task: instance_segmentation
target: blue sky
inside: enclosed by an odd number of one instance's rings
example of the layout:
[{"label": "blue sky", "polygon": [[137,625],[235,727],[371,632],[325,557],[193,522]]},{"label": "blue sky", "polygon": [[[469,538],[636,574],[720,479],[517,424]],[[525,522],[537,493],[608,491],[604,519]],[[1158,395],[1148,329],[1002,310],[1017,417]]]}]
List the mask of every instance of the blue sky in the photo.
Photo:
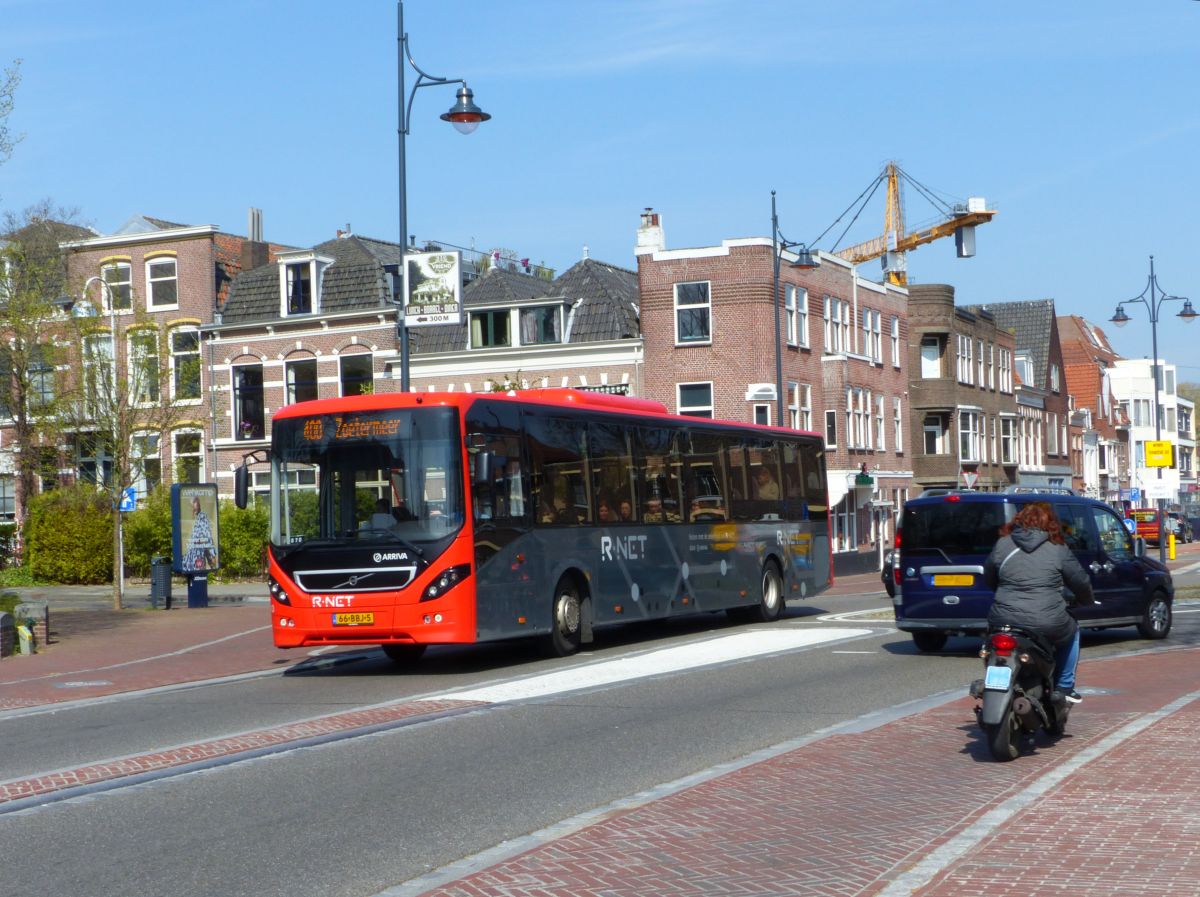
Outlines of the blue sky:
[{"label": "blue sky", "polygon": [[[493,119],[465,138],[437,119],[454,101],[453,87],[422,88],[415,99],[408,149],[409,233],[482,249],[500,246],[563,271],[584,254],[631,268],[638,215],[648,205],[661,212],[670,249],[770,234],[770,190],[777,190],[781,230],[789,239],[812,241],[848,207],[890,159],[944,197],[984,196],[999,214],[977,233],[978,257],[958,261],[951,240],[936,242],[909,254],[911,280],[954,283],[960,304],[1053,297],[1060,314],[1082,314],[1104,325],[1117,303],[1144,289],[1153,253],[1162,289],[1199,301],[1197,174],[1200,1],[1178,0],[969,3],[956,0],[813,2],[778,0],[407,0],[404,17],[415,60],[430,75],[466,79]],[[24,59],[12,127],[26,136],[0,172],[0,209],[20,209],[43,198],[78,208],[85,223],[109,233],[135,213],[244,233],[248,206],[263,208],[266,238],[303,247],[333,237],[339,227],[390,241],[397,238],[396,4],[390,0],[168,3],[0,0],[0,65]],[[1173,317],[1182,304],[1168,302],[1160,308],[1160,356],[1182,367],[1181,380],[1200,381],[1199,323],[1187,330]],[[1135,358],[1152,352],[1147,308],[1137,304],[1125,329],[1107,328],[1119,352]],[[841,245],[882,233],[883,201],[879,194]],[[936,210],[909,189],[906,210],[910,228],[936,217]]]}]

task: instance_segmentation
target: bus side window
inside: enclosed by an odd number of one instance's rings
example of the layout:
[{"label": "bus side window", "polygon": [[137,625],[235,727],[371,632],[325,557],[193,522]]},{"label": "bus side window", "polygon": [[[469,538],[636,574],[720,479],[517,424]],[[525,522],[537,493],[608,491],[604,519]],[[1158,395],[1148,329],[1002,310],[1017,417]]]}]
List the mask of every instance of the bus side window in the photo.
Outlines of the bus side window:
[{"label": "bus side window", "polygon": [[525,413],[524,419],[533,478],[536,489],[533,500],[537,510],[537,523],[551,525],[575,525],[586,522],[591,517],[590,504],[586,480],[586,459],[584,455],[584,437],[587,425],[579,421],[535,413]]}]

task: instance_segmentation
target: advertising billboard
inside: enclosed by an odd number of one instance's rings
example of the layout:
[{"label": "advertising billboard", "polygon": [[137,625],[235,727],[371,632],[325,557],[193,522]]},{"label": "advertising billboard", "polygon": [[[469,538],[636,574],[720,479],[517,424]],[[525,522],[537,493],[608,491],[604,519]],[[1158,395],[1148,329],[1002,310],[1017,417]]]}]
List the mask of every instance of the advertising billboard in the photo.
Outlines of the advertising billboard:
[{"label": "advertising billboard", "polygon": [[461,281],[461,253],[455,250],[421,253],[406,253],[404,269],[404,321],[406,327],[413,327],[460,323],[462,319]]},{"label": "advertising billboard", "polygon": [[171,488],[172,544],[173,572],[184,575],[193,575],[210,572],[219,568],[218,507],[216,484],[193,484],[173,484]]}]

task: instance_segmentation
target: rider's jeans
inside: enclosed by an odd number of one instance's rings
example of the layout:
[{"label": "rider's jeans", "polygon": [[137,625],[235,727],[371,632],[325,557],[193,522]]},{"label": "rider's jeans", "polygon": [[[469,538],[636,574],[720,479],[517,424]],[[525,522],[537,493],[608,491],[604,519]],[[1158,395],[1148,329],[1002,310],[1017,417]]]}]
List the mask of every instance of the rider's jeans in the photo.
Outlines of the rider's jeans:
[{"label": "rider's jeans", "polygon": [[1067,693],[1074,690],[1076,669],[1079,657],[1080,645],[1080,636],[1077,628],[1073,638],[1057,645],[1055,651],[1055,665],[1057,673],[1056,689]]}]

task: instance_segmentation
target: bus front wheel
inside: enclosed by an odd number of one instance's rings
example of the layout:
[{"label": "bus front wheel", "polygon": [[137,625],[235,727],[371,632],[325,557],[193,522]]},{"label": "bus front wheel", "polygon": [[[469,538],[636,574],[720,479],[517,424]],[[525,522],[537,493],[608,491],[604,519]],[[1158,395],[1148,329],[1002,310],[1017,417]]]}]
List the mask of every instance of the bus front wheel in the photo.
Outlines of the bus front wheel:
[{"label": "bus front wheel", "polygon": [[552,608],[551,631],[548,643],[548,647],[552,656],[565,657],[578,652],[581,643],[582,601],[578,587],[570,578],[563,578],[555,590]]},{"label": "bus front wheel", "polygon": [[397,666],[406,666],[416,662],[424,653],[427,646],[423,644],[405,643],[394,643],[381,645],[384,654]]}]

